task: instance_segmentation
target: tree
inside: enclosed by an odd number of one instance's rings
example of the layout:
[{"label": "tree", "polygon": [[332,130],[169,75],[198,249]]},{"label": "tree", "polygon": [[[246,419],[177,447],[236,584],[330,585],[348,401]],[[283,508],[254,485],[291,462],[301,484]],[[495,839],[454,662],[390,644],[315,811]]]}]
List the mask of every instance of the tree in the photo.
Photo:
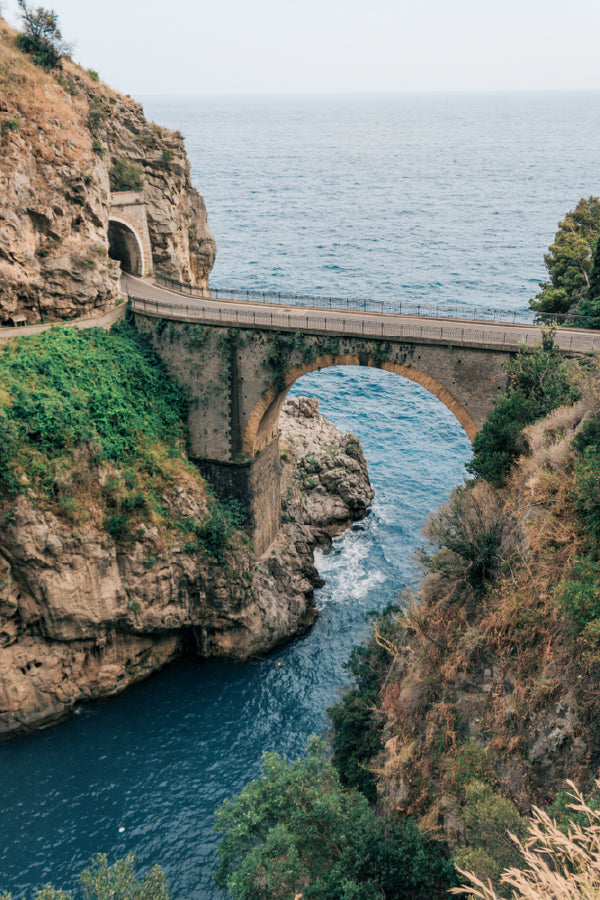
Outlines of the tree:
[{"label": "tree", "polygon": [[224,834],[218,849],[219,865],[215,876],[216,884],[237,900],[291,900],[299,895],[305,900],[377,900],[384,896],[390,900],[441,900],[450,886],[456,883],[453,864],[445,859],[439,846],[422,834],[412,820],[388,822],[377,817],[362,794],[342,788],[336,771],[327,759],[323,742],[313,737],[309,745],[306,758],[290,763],[276,753],[264,754],[262,774],[246,786],[238,797],[224,803],[216,813],[216,829]]},{"label": "tree", "polygon": [[25,30],[18,37],[18,42],[21,49],[32,56],[35,63],[48,70],[59,67],[63,56],[69,52],[69,46],[64,42],[58,22],[58,15],[52,10],[48,10],[40,6],[35,9],[29,8],[25,0],[17,0]]},{"label": "tree", "polygon": [[[574,317],[570,324],[585,324],[581,317],[590,313],[583,312],[585,302],[589,296],[593,255],[600,235],[600,199],[591,195],[588,199],[581,198],[574,210],[568,213],[563,221],[558,223],[559,229],[544,259],[550,278],[548,282],[539,283],[541,290],[530,303],[531,308],[537,312],[539,321],[550,322],[556,315]],[[600,327],[599,321],[592,327]],[[580,320],[575,319],[579,313]]]},{"label": "tree", "polygon": [[[135,868],[136,859],[133,853],[128,853],[127,856],[110,865],[105,854],[99,854],[92,859],[88,868],[81,873],[80,880],[84,900],[172,900],[166,884],[165,876],[159,866],[154,866],[140,878],[136,875]],[[46,884],[33,895],[33,900],[72,900],[71,892],[55,888],[50,884]],[[12,900],[11,893],[0,893],[0,900]]]}]

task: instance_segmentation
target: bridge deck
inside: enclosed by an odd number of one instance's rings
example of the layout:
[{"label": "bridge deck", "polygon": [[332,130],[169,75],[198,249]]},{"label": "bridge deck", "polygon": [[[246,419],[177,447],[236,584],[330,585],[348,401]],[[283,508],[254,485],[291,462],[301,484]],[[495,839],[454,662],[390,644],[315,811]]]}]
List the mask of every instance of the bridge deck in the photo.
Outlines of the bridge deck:
[{"label": "bridge deck", "polygon": [[[398,314],[270,305],[267,309],[259,302],[187,297],[183,302],[181,295],[127,275],[124,283],[135,311],[151,316],[193,323],[231,327],[253,327],[285,331],[363,337],[377,339],[404,340],[428,343],[515,349],[522,343],[532,346],[541,342],[541,331],[537,325],[481,322],[471,320],[449,319]],[[556,344],[566,353],[586,353],[600,351],[600,332],[560,327],[555,334]]]}]

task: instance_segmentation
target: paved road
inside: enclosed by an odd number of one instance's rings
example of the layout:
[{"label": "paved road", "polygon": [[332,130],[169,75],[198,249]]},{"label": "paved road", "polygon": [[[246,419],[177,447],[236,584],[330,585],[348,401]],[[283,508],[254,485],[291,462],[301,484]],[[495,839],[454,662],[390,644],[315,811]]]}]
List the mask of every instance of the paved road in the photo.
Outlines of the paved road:
[{"label": "paved road", "polygon": [[[122,286],[131,298],[133,309],[147,314],[181,321],[234,326],[248,326],[289,331],[398,339],[403,338],[429,343],[476,346],[495,346],[507,350],[515,348],[522,343],[532,345],[541,341],[541,330],[534,325],[450,319],[382,313],[323,309],[273,304],[266,305],[259,302],[189,297],[157,286],[148,280],[143,280],[130,275],[123,275]],[[567,352],[582,353],[600,351],[600,332],[564,328],[557,330],[555,340],[559,347]]]}]

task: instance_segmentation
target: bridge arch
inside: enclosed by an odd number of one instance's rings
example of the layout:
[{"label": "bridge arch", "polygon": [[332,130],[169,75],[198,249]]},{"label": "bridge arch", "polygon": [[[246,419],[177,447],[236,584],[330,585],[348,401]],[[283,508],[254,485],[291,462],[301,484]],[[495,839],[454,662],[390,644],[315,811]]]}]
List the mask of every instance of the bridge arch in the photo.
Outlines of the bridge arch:
[{"label": "bridge arch", "polygon": [[411,365],[389,361],[374,361],[371,357],[366,361],[363,354],[342,353],[331,355],[322,355],[308,363],[288,369],[283,376],[285,386],[280,390],[273,384],[269,387],[255,404],[248,418],[242,440],[242,451],[246,456],[253,457],[270,444],[278,435],[279,414],[290,388],[300,377],[314,371],[335,366],[360,365],[385,370],[402,376],[420,385],[436,396],[453,414],[463,428],[471,443],[479,429],[469,412],[444,386],[430,375]]},{"label": "bridge arch", "polygon": [[148,273],[145,258],[143,240],[134,225],[121,217],[110,215],[108,227],[109,255],[112,259],[118,260],[121,264],[122,270],[131,274],[142,277]]}]

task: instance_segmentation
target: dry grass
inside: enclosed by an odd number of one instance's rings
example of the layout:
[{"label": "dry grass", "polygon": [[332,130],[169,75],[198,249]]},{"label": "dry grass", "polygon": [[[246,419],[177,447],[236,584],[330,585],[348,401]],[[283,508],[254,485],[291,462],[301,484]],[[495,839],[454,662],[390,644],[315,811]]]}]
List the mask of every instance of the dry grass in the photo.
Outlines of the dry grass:
[{"label": "dry grass", "polygon": [[[558,585],[582,546],[583,536],[573,503],[574,452],[570,442],[588,416],[599,410],[594,390],[572,409],[560,409],[527,431],[533,458],[522,460],[509,485],[501,493],[503,524],[501,556],[495,575],[479,598],[457,592],[453,579],[440,571],[429,574],[421,585],[420,605],[407,608],[390,655],[395,667],[381,691],[381,706],[387,721],[385,758],[380,761],[380,789],[391,809],[416,816],[436,834],[452,843],[460,842],[461,786],[455,777],[450,777],[452,759],[459,758],[465,746],[476,745],[489,759],[488,783],[526,814],[532,806],[550,803],[567,778],[586,784],[596,773],[600,747],[597,739],[600,717],[597,701],[597,667],[575,643],[572,629],[555,594]],[[559,732],[560,748],[533,751],[536,743],[555,739]],[[440,798],[457,814],[436,816]]]},{"label": "dry grass", "polygon": [[[522,867],[506,869],[501,876],[501,883],[512,889],[513,900],[598,900],[600,896],[600,812],[591,809],[573,783],[569,781],[573,802],[569,806],[575,813],[586,815],[588,822],[583,826],[572,823],[566,836],[546,813],[536,808],[530,820],[527,839],[523,842],[511,835],[521,854]],[[467,895],[482,900],[501,900],[501,896],[495,891],[490,882],[485,883],[473,873],[460,870],[469,883],[461,887],[452,889],[450,893]],[[595,786],[600,789],[600,779]]]},{"label": "dry grass", "polygon": [[[17,32],[11,28],[0,18],[0,126],[8,119],[18,119],[18,128],[3,136],[5,147],[0,156],[0,168],[9,173],[12,167],[10,159],[10,146],[36,160],[38,167],[45,163],[71,163],[86,155],[91,156],[91,137],[85,125],[88,106],[85,96],[72,96],[64,91],[53,75],[33,63],[31,59],[19,50],[16,41]],[[80,72],[74,64],[64,61],[64,75],[73,75]]]}]

